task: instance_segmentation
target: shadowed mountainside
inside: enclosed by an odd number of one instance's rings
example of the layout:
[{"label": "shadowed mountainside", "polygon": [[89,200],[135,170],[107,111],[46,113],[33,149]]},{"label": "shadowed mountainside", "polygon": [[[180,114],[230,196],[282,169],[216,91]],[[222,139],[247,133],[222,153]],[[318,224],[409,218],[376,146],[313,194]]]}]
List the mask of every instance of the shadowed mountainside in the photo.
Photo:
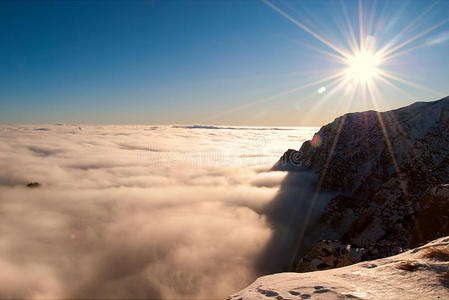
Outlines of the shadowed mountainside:
[{"label": "shadowed mountainside", "polygon": [[[269,264],[271,258],[278,256],[278,271],[285,267],[288,260],[297,262],[297,257],[305,254],[318,240],[333,239],[365,250],[362,259],[371,259],[393,255],[411,246],[413,231],[413,246],[437,237],[417,228],[416,223],[419,213],[420,202],[427,190],[449,182],[449,97],[433,102],[418,102],[406,107],[386,112],[371,111],[347,114],[322,127],[312,140],[304,143],[298,151],[289,149],[274,166],[274,170],[290,171],[267,214],[275,231],[273,239],[262,256],[260,265]],[[449,234],[445,229],[438,236]]]}]

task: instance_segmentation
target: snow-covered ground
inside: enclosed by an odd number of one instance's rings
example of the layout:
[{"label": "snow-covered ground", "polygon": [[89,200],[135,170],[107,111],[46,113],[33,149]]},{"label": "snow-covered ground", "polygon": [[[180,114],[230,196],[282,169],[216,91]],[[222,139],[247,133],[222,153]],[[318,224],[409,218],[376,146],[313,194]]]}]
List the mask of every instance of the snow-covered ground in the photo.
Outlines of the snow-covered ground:
[{"label": "snow-covered ground", "polygon": [[245,289],[227,298],[232,300],[273,299],[279,300],[286,299],[449,299],[448,277],[444,277],[445,273],[449,271],[449,257],[441,258],[426,258],[426,253],[432,248],[449,249],[449,237],[444,237],[418,248],[387,258],[362,262],[355,265],[330,270],[305,273],[282,273],[261,277]]}]

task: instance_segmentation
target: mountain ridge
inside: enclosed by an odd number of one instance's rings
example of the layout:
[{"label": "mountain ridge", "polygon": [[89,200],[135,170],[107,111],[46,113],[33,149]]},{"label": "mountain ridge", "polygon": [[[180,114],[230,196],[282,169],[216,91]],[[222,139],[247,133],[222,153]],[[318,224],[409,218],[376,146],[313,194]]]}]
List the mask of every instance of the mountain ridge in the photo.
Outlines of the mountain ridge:
[{"label": "mountain ridge", "polygon": [[411,246],[412,234],[414,231],[413,246],[436,237],[421,235],[416,229],[415,221],[419,215],[420,201],[427,190],[449,182],[449,96],[433,102],[417,102],[408,106],[385,112],[370,111],[346,114],[325,125],[316,133],[311,141],[304,142],[299,150],[288,149],[272,169],[294,172],[307,172],[317,174],[319,179],[311,184],[315,190],[336,193],[327,204],[317,220],[303,229],[309,240],[338,240],[345,244],[367,249],[364,259],[371,259],[392,255]]}]

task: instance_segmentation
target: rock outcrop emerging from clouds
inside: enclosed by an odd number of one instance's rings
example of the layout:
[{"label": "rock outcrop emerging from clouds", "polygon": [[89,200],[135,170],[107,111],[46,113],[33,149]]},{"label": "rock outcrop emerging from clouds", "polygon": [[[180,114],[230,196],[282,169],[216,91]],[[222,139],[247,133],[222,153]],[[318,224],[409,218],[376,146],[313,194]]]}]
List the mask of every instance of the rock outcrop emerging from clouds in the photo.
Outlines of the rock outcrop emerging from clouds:
[{"label": "rock outcrop emerging from clouds", "polygon": [[[442,193],[441,189],[447,190],[447,186],[440,186],[449,182],[449,97],[433,102],[418,102],[406,107],[381,113],[373,111],[347,114],[338,118],[334,122],[322,127],[312,140],[304,143],[299,151],[289,149],[274,166],[274,170],[307,171],[320,174],[314,188],[321,191],[329,191],[337,194],[326,206],[319,219],[308,227],[306,235],[322,239],[336,239],[357,248],[365,248],[363,259],[372,259],[393,255],[412,245],[417,245],[434,238],[449,234],[449,227],[444,208],[448,207],[449,193]],[[425,227],[431,222],[429,212],[437,219],[440,225],[436,235],[415,226]],[[420,213],[420,201],[422,209]]]}]

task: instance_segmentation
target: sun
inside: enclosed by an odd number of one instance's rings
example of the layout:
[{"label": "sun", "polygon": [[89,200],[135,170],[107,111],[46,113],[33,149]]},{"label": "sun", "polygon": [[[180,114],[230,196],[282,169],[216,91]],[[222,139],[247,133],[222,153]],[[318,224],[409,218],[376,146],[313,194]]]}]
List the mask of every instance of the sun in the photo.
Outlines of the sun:
[{"label": "sun", "polygon": [[347,57],[346,64],[346,76],[348,80],[351,80],[358,84],[368,84],[379,75],[380,71],[379,67],[381,60],[379,56],[375,53],[365,50],[363,50],[351,56]]}]

